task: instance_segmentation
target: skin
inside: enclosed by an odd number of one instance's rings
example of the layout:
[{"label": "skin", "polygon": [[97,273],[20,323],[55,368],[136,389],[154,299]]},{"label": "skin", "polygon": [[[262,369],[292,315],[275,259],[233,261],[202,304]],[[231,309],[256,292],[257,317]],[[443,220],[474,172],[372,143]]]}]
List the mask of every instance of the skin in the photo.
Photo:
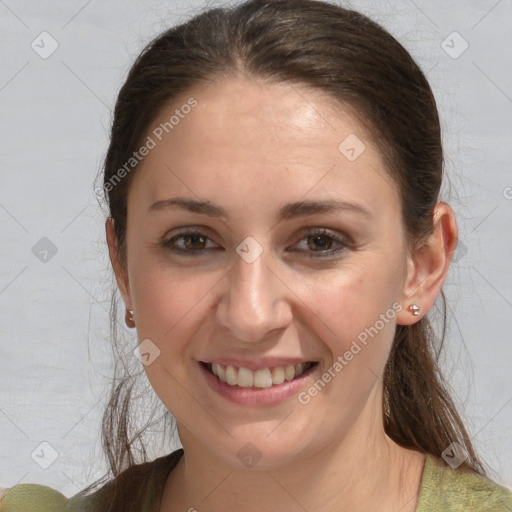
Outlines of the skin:
[{"label": "skin", "polygon": [[[161,354],[144,369],[155,392],[176,419],[185,455],[166,481],[160,512],[195,509],[201,512],[224,510],[351,511],[381,510],[406,512],[415,510],[425,458],[421,453],[398,446],[384,432],[382,412],[382,371],[390,350],[396,324],[413,324],[429,311],[442,287],[456,243],[457,227],[451,207],[439,202],[434,211],[434,233],[422,247],[414,250],[407,243],[400,212],[400,198],[375,145],[351,110],[320,91],[289,84],[265,84],[246,77],[237,77],[194,88],[160,112],[151,129],[164,122],[192,95],[199,104],[146,156],[137,169],[128,196],[127,265],[119,265],[118,250],[111,220],[105,223],[110,255],[125,306],[133,310],[139,342],[150,338]],[[260,356],[299,357],[320,362],[310,382],[317,380],[366,328],[371,326],[396,302],[404,308],[305,406],[294,396],[274,406],[243,406],[231,403],[212,390],[198,371],[196,362],[222,356],[255,358]],[[298,200],[343,200],[363,206],[370,215],[344,210],[276,222],[279,207]],[[174,208],[147,212],[152,202],[178,196],[211,201],[227,210],[226,220]],[[190,250],[211,249],[200,256],[180,256],[159,244],[183,232],[185,227],[200,230],[208,241],[179,239],[174,244]],[[316,241],[310,233],[313,227],[326,228],[329,236],[353,240],[342,252],[329,257],[308,257],[340,246],[331,239]],[[338,149],[339,143],[353,133],[367,146],[358,158],[351,162]],[[243,260],[234,249],[249,235],[261,245],[262,254],[251,264]],[[251,468],[245,467],[236,454],[249,441],[256,447],[262,458]],[[411,303],[422,307],[418,317],[406,310]]]}]

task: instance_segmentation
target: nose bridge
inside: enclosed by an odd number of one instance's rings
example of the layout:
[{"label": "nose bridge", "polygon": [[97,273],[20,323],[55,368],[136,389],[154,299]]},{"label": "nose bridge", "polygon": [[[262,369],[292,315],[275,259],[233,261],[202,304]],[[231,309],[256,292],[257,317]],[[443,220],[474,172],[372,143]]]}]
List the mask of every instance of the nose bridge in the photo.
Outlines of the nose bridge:
[{"label": "nose bridge", "polygon": [[222,327],[230,332],[230,336],[241,341],[259,341],[265,339],[269,332],[285,327],[291,318],[291,313],[286,302],[285,292],[282,284],[271,269],[272,263],[272,257],[270,249],[263,249],[260,244],[255,244],[253,239],[241,244],[234,255],[233,264],[227,276],[227,288],[222,298],[217,310],[218,321]]}]

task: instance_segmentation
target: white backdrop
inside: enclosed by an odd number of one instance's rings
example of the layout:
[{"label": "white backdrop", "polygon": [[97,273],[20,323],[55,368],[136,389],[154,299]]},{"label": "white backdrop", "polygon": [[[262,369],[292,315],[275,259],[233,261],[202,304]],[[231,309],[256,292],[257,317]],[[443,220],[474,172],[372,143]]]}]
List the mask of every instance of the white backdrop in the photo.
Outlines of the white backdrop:
[{"label": "white backdrop", "polygon": [[[93,182],[107,148],[111,109],[131,63],[145,44],[167,26],[188,17],[202,2],[143,0],[69,0],[65,2],[42,0],[0,0],[0,336],[0,487],[30,482],[53,486],[70,497],[105,471],[99,443],[100,418],[111,368],[108,341],[109,269],[103,228],[104,216],[93,194]],[[445,188],[443,198],[449,201],[458,216],[461,243],[445,286],[450,314],[444,365],[476,447],[494,471],[491,475],[498,482],[512,488],[512,233],[512,141],[512,48],[508,42],[512,31],[512,1],[396,0],[392,1],[360,0],[350,4],[384,25],[407,47],[427,73],[440,107],[450,187]]]}]

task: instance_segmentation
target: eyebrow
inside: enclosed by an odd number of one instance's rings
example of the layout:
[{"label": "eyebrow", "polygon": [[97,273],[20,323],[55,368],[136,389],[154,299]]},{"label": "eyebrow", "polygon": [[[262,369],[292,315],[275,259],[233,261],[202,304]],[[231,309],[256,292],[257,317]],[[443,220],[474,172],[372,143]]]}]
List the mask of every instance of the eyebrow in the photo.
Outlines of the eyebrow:
[{"label": "eyebrow", "polygon": [[[280,208],[277,219],[278,221],[287,220],[320,213],[327,213],[342,210],[349,211],[361,214],[366,217],[372,218],[373,214],[367,209],[361,205],[341,200],[325,200],[321,201],[300,201],[287,204]],[[215,218],[221,218],[227,220],[227,212],[223,208],[208,201],[203,201],[182,197],[174,197],[168,199],[160,200],[150,205],[147,212],[160,211],[169,208],[177,208]]]}]

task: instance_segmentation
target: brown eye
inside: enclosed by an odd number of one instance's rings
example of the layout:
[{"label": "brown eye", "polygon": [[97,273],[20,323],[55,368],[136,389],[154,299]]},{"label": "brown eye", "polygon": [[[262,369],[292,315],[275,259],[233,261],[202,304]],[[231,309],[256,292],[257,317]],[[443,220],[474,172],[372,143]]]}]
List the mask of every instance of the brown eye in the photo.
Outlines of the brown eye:
[{"label": "brown eye", "polygon": [[350,246],[350,242],[343,238],[333,234],[324,228],[311,231],[304,236],[299,242],[306,241],[304,249],[293,249],[289,252],[303,252],[307,253],[307,256],[313,258],[322,258],[336,255],[347,250]]},{"label": "brown eye", "polygon": [[[204,246],[206,243],[207,237],[204,236],[200,234],[198,234],[192,233],[194,234],[189,234],[182,236],[186,246],[188,246],[187,249],[191,246],[194,248],[198,249],[198,245]],[[203,247],[199,247],[200,250]]]},{"label": "brown eye", "polygon": [[[208,241],[210,240],[208,236],[200,232],[193,231],[195,232],[184,232],[175,236],[168,240],[161,242],[163,246],[175,253],[185,255],[196,256],[202,254],[211,249],[206,247]],[[178,245],[177,241],[183,242]]]},{"label": "brown eye", "polygon": [[[335,235],[324,229],[319,229],[308,232],[299,242],[305,241],[305,247],[300,249],[291,249],[290,252],[307,253],[307,256],[313,258],[323,258],[336,255],[348,249],[350,245],[348,241],[341,237]],[[177,254],[188,256],[198,256],[212,250],[219,250],[218,246],[212,242],[208,236],[203,233],[196,231],[184,232],[177,235],[168,240],[162,242],[162,246]],[[209,242],[214,246],[207,247]]]},{"label": "brown eye", "polygon": [[318,249],[329,250],[332,246],[333,242],[333,238],[326,235],[311,235],[307,237],[308,241],[308,247],[313,250]]}]

